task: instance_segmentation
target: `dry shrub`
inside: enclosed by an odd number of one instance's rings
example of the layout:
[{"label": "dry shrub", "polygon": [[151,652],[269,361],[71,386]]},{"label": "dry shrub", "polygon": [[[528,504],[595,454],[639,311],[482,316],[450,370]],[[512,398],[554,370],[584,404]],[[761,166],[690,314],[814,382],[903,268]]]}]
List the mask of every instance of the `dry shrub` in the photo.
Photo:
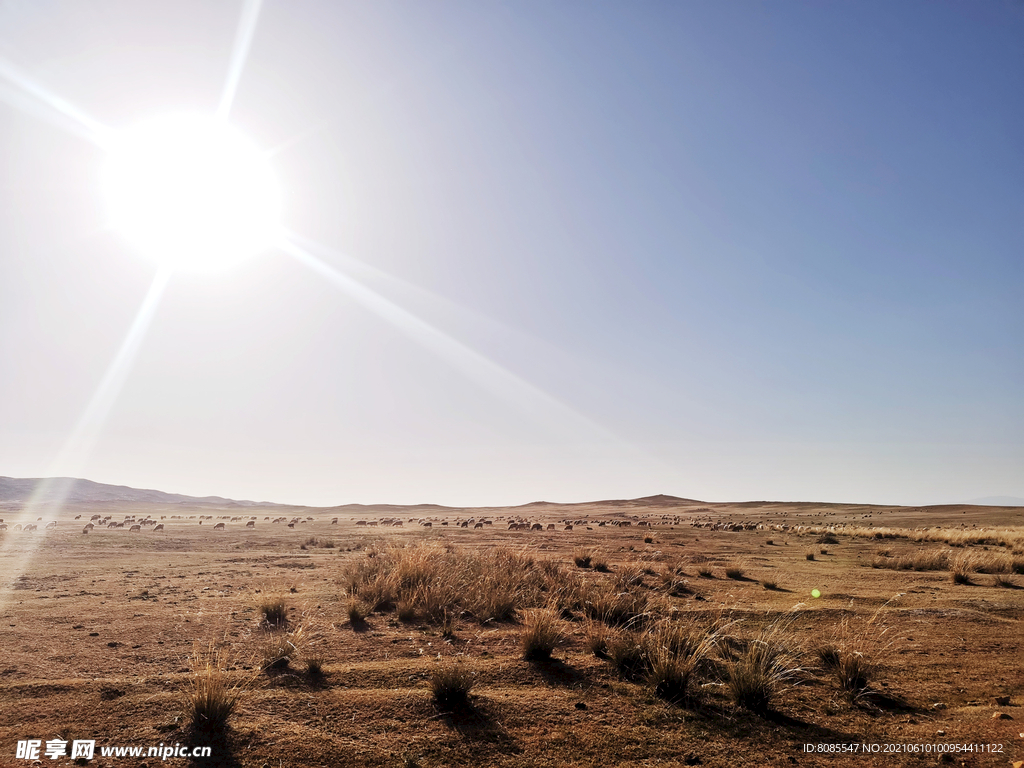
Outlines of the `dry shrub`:
[{"label": "dry shrub", "polygon": [[501,549],[485,552],[477,552],[433,544],[415,544],[407,546],[392,546],[371,550],[366,557],[349,566],[341,580],[349,592],[367,601],[377,610],[391,610],[400,604],[407,619],[415,614],[432,624],[442,624],[449,616],[470,615],[480,623],[514,620],[520,610],[545,605],[548,593],[558,589],[568,580],[560,565],[548,560],[538,560],[524,551]]},{"label": "dry shrub", "polygon": [[814,561],[816,556],[814,552],[815,551],[808,551],[805,556],[807,561]]},{"label": "dry shrub", "polygon": [[578,547],[574,549],[572,557],[576,566],[582,568],[589,568],[596,553],[591,549]]},{"label": "dry shrub", "polygon": [[643,677],[649,670],[649,659],[648,650],[638,633],[626,631],[615,634],[609,640],[607,646],[608,658],[612,665],[622,678],[633,680]]},{"label": "dry shrub", "polygon": [[404,623],[414,623],[417,619],[417,612],[414,603],[410,600],[401,600],[396,607],[397,618]]},{"label": "dry shrub", "polygon": [[773,591],[778,589],[778,584],[776,580],[769,578],[765,579],[762,579],[761,583],[763,588],[766,590]]},{"label": "dry shrub", "polygon": [[735,705],[763,714],[770,710],[773,701],[783,686],[792,682],[801,671],[795,662],[797,655],[795,642],[791,627],[795,612],[779,618],[732,655],[725,667],[725,684]]},{"label": "dry shrub", "polygon": [[679,704],[691,698],[691,683],[696,667],[696,660],[692,657],[687,657],[675,655],[663,648],[654,648],[649,657],[648,664],[647,681],[652,685],[657,696],[669,702]]},{"label": "dry shrub", "polygon": [[619,569],[615,574],[613,583],[618,591],[625,591],[635,587],[642,586],[644,575],[644,567],[637,563],[621,565]]},{"label": "dry shrub", "polygon": [[995,574],[993,577],[993,586],[1003,588],[1017,588],[1016,584],[1010,575],[1002,574]]},{"label": "dry shrub", "polygon": [[361,600],[357,598],[353,598],[349,600],[347,608],[347,614],[350,624],[353,626],[364,624],[370,612],[367,605]]},{"label": "dry shrub", "polygon": [[887,640],[888,627],[884,624],[885,609],[899,597],[891,599],[877,609],[871,617],[865,620],[859,629],[854,626],[856,618],[850,615],[844,616],[835,628],[830,640],[819,645],[815,651],[822,668],[835,678],[840,688],[856,699],[867,690],[872,679],[877,675],[879,668],[876,660],[884,657],[890,649],[891,641]]},{"label": "dry shrub", "polygon": [[589,618],[603,621],[606,625],[614,627],[637,627],[647,618],[648,604],[647,596],[643,593],[626,591],[618,592],[611,588],[604,586],[594,589],[584,607],[585,611]]},{"label": "dry shrub", "polygon": [[838,538],[834,533],[830,532],[826,532],[817,538],[816,543],[821,544],[826,544],[833,545],[841,543]]},{"label": "dry shrub", "polygon": [[475,682],[474,676],[465,666],[462,662],[448,659],[439,662],[430,677],[430,685],[434,700],[438,706],[444,710],[452,710],[466,707],[468,703],[468,696]]},{"label": "dry shrub", "polygon": [[553,651],[565,637],[560,627],[559,619],[553,611],[546,609],[533,609],[525,612],[524,619],[524,629],[520,639],[523,658],[529,661],[542,661],[550,659]]},{"label": "dry shrub", "polygon": [[194,650],[189,660],[190,674],[184,692],[185,716],[192,729],[209,733],[223,732],[227,727],[229,718],[234,714],[251,679],[245,679],[232,683],[227,670],[230,664],[226,651],[211,646],[204,651]]},{"label": "dry shrub", "polygon": [[264,592],[260,592],[262,596],[257,601],[257,612],[262,617],[262,621],[269,626],[281,626],[287,623],[287,607],[283,598],[275,595],[268,595]]},{"label": "dry shrub", "polygon": [[587,646],[596,658],[603,659],[607,659],[609,655],[608,650],[608,641],[610,636],[610,632],[605,624],[599,621],[588,620],[584,628],[584,635]]},{"label": "dry shrub", "polygon": [[735,580],[741,580],[744,576],[744,570],[742,565],[733,563],[735,564],[730,564],[725,567],[725,573],[728,578]]}]

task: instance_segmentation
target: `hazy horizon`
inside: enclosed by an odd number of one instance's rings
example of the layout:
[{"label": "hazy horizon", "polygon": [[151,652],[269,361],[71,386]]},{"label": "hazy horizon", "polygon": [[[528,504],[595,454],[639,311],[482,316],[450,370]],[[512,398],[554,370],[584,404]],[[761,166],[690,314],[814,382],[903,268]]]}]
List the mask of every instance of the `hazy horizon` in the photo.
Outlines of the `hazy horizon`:
[{"label": "hazy horizon", "polygon": [[[183,494],[304,504],[407,503],[482,506],[671,495],[706,500],[766,499],[920,505],[1024,494],[1024,258],[1024,99],[1024,6],[1010,2],[714,3],[501,3],[129,2],[0,3],[0,316],[0,474],[13,477],[69,476]],[[110,227],[100,188],[107,148],[94,135],[165,113],[219,112],[267,153],[281,190],[285,242],[218,273],[161,273]]]}]

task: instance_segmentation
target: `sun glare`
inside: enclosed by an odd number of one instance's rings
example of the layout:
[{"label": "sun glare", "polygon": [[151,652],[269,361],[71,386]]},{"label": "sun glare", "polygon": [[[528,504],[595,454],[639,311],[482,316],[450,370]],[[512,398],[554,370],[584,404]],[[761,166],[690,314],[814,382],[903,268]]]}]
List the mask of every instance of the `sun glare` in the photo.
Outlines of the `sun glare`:
[{"label": "sun glare", "polygon": [[153,119],[124,131],[111,142],[103,177],[103,189],[112,226],[146,257],[175,270],[204,271],[226,268],[277,243],[279,239],[281,196],[268,159],[251,141],[222,121],[209,117],[179,115]]}]

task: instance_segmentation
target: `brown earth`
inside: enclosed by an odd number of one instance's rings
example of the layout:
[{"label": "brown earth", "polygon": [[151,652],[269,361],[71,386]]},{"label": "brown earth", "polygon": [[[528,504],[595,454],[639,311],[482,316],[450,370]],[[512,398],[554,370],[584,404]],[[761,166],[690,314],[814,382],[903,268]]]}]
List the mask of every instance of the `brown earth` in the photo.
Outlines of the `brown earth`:
[{"label": "brown earth", "polygon": [[[208,759],[95,757],[89,765],[367,766],[664,766],[705,765],[1008,766],[1024,757],[1024,577],[973,573],[966,584],[954,583],[948,571],[902,571],[873,566],[899,556],[950,545],[983,558],[1024,556],[1024,509],[962,506],[908,508],[859,505],[749,503],[724,505],[653,496],[632,502],[461,510],[438,508],[246,508],[172,504],[86,504],[66,508],[52,530],[17,508],[0,510],[8,529],[0,534],[0,621],[6,642],[0,665],[0,766],[30,765],[15,756],[19,739],[95,739],[98,745],[143,746],[210,743],[213,755]],[[646,682],[626,680],[588,649],[581,615],[565,615],[566,640],[547,663],[524,662],[519,646],[522,624],[456,617],[451,635],[429,622],[401,623],[393,611],[380,610],[355,627],[348,621],[345,569],[391,544],[448,543],[459,551],[486,552],[505,545],[561,564],[560,578],[583,572],[592,583],[609,582],[634,565],[641,570],[636,590],[655,596],[667,620],[723,621],[735,637],[753,637],[758,628],[789,615],[788,638],[801,652],[799,669],[766,712],[756,714],[733,705],[720,678],[704,677],[692,702],[668,704]],[[243,685],[243,699],[225,735],[203,742],[187,729],[183,694],[193,673],[191,654],[215,644],[231,655],[231,679]],[[257,605],[266,594],[282,595],[293,627],[307,627],[326,663],[323,677],[310,676],[299,663],[260,672],[260,647],[273,632],[261,626]],[[851,698],[822,667],[813,651],[843,631],[856,635],[876,666],[868,689]],[[433,702],[428,681],[440,657],[459,657],[476,676],[468,708],[445,713]],[[97,527],[83,535],[82,526],[94,515],[155,520],[164,530]],[[575,567],[571,554],[580,547],[593,549],[611,565],[609,574]],[[659,575],[677,563],[687,587],[678,598],[661,591]],[[510,518],[557,525],[554,531],[507,531]],[[834,527],[839,544],[818,544],[823,528]],[[387,517],[403,519],[403,527],[360,525]],[[747,523],[741,531],[694,526],[730,523]],[[72,765],[71,759],[40,757],[43,765]],[[947,763],[934,750],[961,747]],[[741,567],[740,579],[726,578],[726,566]],[[40,526],[35,532],[13,530],[28,521]],[[836,753],[844,745],[856,745],[857,753]],[[291,529],[277,517],[300,518]],[[979,528],[1005,529],[982,537]]]}]

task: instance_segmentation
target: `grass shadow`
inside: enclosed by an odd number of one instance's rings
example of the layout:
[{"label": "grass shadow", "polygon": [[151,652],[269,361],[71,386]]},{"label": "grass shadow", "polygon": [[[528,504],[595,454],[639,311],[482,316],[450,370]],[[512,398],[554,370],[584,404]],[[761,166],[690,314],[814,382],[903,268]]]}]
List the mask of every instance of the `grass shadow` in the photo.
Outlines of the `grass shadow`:
[{"label": "grass shadow", "polygon": [[502,725],[494,717],[485,704],[468,700],[438,712],[435,717],[466,740],[492,745],[499,752],[506,754],[520,754],[523,750]]},{"label": "grass shadow", "polygon": [[857,693],[852,700],[852,704],[858,708],[870,711],[881,711],[907,713],[915,713],[921,710],[900,696],[868,688]]},{"label": "grass shadow", "polygon": [[185,731],[183,743],[192,755],[192,748],[210,747],[210,756],[189,756],[187,760],[187,766],[201,766],[205,768],[242,768],[242,764],[236,753],[237,749],[230,729],[192,727]]},{"label": "grass shadow", "polygon": [[592,680],[588,674],[558,659],[553,658],[544,660],[537,660],[530,662],[530,668],[539,674],[547,684],[572,688],[587,686],[592,684]]}]

